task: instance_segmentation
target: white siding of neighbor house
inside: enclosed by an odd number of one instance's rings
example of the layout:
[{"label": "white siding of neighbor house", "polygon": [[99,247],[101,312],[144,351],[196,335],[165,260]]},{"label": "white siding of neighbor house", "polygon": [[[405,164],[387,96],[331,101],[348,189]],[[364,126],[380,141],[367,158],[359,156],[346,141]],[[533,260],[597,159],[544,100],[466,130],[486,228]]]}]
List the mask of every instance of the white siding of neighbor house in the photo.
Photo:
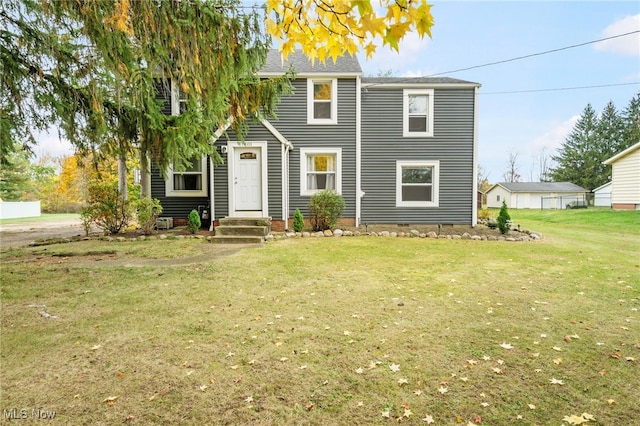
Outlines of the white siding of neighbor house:
[{"label": "white siding of neighbor house", "polygon": [[614,204],[636,204],[636,209],[640,209],[640,148],[634,151],[612,163],[612,193],[611,202]]},{"label": "white siding of neighbor house", "polygon": [[[500,208],[502,205],[502,201],[505,199],[509,208],[511,205],[510,193],[502,186],[496,186],[490,190],[487,194],[487,207],[492,208]],[[500,197],[498,201],[498,196]]]},{"label": "white siding of neighbor house", "polygon": [[612,183],[611,182],[593,190],[594,196],[594,206],[599,207],[611,207],[611,203]]}]

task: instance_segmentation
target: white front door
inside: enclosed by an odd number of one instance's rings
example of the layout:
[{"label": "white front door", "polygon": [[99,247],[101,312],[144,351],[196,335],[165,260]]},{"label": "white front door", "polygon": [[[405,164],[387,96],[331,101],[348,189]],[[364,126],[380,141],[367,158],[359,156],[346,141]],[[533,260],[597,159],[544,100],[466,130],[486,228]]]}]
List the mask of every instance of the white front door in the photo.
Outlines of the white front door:
[{"label": "white front door", "polygon": [[261,147],[250,147],[236,146],[234,150],[234,163],[233,184],[235,211],[258,211],[262,210],[262,170]]}]

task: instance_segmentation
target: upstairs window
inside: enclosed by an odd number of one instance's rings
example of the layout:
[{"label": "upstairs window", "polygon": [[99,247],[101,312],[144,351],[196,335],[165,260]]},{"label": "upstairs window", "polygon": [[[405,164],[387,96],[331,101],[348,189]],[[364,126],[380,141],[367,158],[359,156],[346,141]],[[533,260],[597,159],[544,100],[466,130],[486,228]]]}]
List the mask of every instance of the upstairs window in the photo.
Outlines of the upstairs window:
[{"label": "upstairs window", "polygon": [[187,108],[187,102],[186,97],[177,80],[173,79],[171,81],[171,115],[179,115],[185,112]]},{"label": "upstairs window", "polygon": [[337,79],[308,79],[307,91],[308,95],[307,106],[307,120],[308,124],[337,124]]},{"label": "upstairs window", "polygon": [[396,184],[396,207],[437,207],[439,203],[439,161],[397,161]]},{"label": "upstairs window", "polygon": [[405,89],[403,93],[403,137],[433,137],[433,95],[434,91],[431,89]]},{"label": "upstairs window", "polygon": [[336,148],[318,149],[302,148],[300,157],[301,165],[301,195],[312,195],[320,191],[328,189],[341,193],[341,148]]},{"label": "upstairs window", "polygon": [[194,196],[198,197],[203,196],[207,196],[206,165],[206,157],[194,158],[191,161],[191,166],[187,167],[182,170],[175,167],[171,167],[168,174],[168,178],[166,182],[166,196]]}]

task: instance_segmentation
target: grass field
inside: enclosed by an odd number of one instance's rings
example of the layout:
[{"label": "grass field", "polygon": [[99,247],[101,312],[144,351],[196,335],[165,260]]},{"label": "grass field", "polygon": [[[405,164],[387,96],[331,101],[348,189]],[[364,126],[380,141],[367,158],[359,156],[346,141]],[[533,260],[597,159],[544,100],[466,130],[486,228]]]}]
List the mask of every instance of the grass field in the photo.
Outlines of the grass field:
[{"label": "grass field", "polygon": [[[510,211],[514,223],[543,234],[541,242],[513,242],[373,237],[288,239],[217,259],[214,246],[200,240],[142,241],[121,243],[93,241],[1,251],[1,419],[24,413],[29,419],[55,412],[54,424],[337,424],[544,425],[576,424],[627,425],[640,423],[640,213],[590,209],[558,211]],[[179,266],[177,258],[211,253],[207,262]]]}]

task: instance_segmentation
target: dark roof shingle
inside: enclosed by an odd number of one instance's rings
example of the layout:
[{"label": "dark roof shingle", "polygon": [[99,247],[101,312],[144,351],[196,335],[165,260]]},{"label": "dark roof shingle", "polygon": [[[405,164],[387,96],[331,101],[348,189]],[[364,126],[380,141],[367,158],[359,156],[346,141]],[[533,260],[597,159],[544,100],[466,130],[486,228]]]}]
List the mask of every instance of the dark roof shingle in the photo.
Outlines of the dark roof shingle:
[{"label": "dark roof shingle", "polygon": [[329,57],[324,64],[317,59],[314,64],[300,51],[296,51],[288,56],[288,58],[283,62],[280,52],[272,48],[268,53],[266,61],[259,74],[281,74],[289,70],[292,65],[297,74],[327,73],[351,75],[362,74],[362,70],[356,57],[346,55],[337,58],[335,62]]}]

